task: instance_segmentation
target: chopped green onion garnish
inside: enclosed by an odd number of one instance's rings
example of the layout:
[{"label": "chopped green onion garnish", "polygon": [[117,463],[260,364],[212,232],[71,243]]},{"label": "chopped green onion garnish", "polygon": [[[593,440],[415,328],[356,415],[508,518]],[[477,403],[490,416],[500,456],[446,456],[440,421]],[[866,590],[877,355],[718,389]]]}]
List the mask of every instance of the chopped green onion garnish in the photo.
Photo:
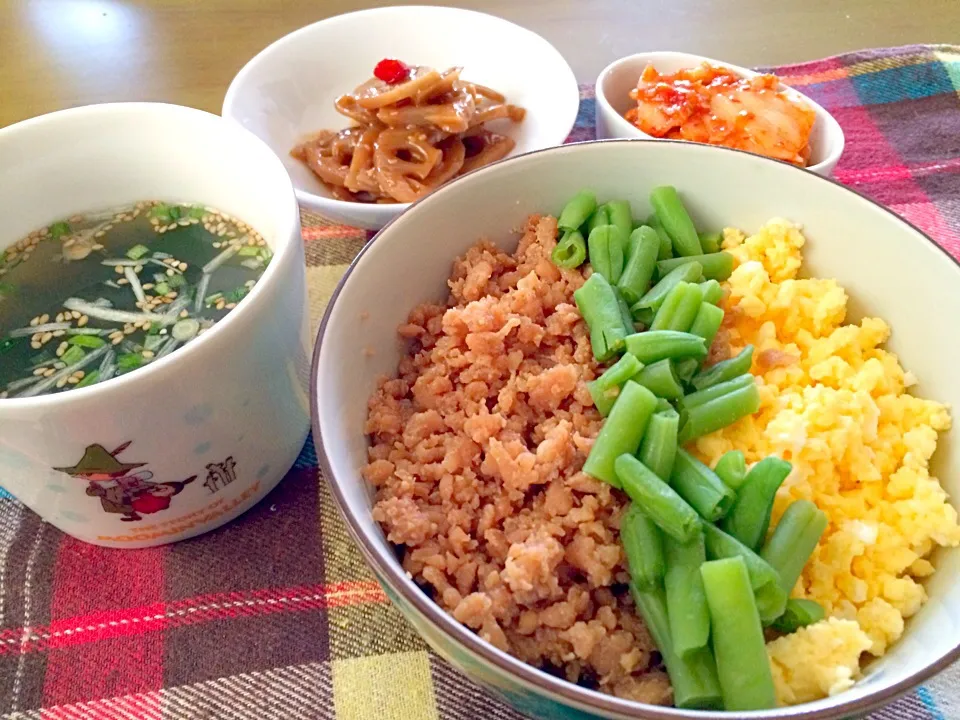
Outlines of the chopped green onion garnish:
[{"label": "chopped green onion garnish", "polygon": [[81,360],[86,354],[82,348],[72,344],[67,351],[61,356],[61,360],[69,366]]},{"label": "chopped green onion garnish", "polygon": [[179,220],[181,217],[181,208],[178,206],[170,206],[168,213],[172,220]]},{"label": "chopped green onion garnish", "polygon": [[224,295],[224,299],[229,303],[236,303],[243,299],[249,292],[249,288],[245,287],[241,287],[233,290]]},{"label": "chopped green onion garnish", "polygon": [[149,216],[152,217],[167,221],[171,219],[170,210],[168,206],[163,203],[157,203],[149,212]]},{"label": "chopped green onion garnish", "polygon": [[167,278],[166,283],[171,289],[176,289],[182,287],[186,281],[182,275],[174,275]]},{"label": "chopped green onion garnish", "polygon": [[100,374],[99,370],[93,370],[84,376],[75,386],[76,388],[85,387],[91,385],[97,382]]},{"label": "chopped green onion garnish", "polygon": [[259,249],[260,258],[261,256],[265,260],[269,261],[273,256],[272,250],[266,246],[261,246]]},{"label": "chopped green onion garnish", "polygon": [[15,340],[8,338],[0,342],[0,354],[9,350],[15,345]]},{"label": "chopped green onion garnish", "polygon": [[68,234],[71,230],[68,223],[61,221],[51,225],[49,229],[49,235],[55,239],[59,239],[62,235]]},{"label": "chopped green onion garnish", "polygon": [[15,286],[9,283],[0,282],[0,296],[7,295],[12,295],[15,291]]},{"label": "chopped green onion garnish", "polygon": [[208,305],[212,304],[223,297],[223,293],[218,292],[208,296],[204,299],[204,303]]},{"label": "chopped green onion garnish", "polygon": [[203,206],[195,206],[190,209],[188,214],[190,218],[200,219],[207,213]]},{"label": "chopped green onion garnish", "polygon": [[126,253],[127,257],[132,260],[138,260],[144,257],[150,252],[149,248],[141,244],[137,244],[130,248]]},{"label": "chopped green onion garnish", "polygon": [[160,282],[155,284],[154,290],[155,294],[160,295],[164,295],[170,292],[171,290],[169,283],[165,282]]},{"label": "chopped green onion garnish", "polygon": [[69,344],[81,347],[90,348],[99,348],[106,344],[106,341],[100,337],[93,335],[72,335],[67,341]]},{"label": "chopped green onion garnish", "polygon": [[138,353],[128,353],[117,356],[117,365],[120,371],[126,371],[135,369],[141,366],[144,361],[143,357]]},{"label": "chopped green onion garnish", "polygon": [[150,329],[146,332],[147,336],[155,336],[160,334],[162,328],[160,324],[151,324]]},{"label": "chopped green onion garnish", "polygon": [[240,248],[237,254],[240,256],[249,257],[255,257],[260,255],[260,248],[255,246],[245,246]]}]

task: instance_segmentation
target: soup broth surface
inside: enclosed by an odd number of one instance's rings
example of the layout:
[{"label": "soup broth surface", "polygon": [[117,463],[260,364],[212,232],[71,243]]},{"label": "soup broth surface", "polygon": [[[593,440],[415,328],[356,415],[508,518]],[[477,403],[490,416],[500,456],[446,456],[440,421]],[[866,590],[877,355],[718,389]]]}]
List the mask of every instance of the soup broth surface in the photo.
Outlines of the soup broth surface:
[{"label": "soup broth surface", "polygon": [[0,398],[31,397],[86,386],[135,371],[189,344],[233,310],[252,289],[273,257],[262,236],[243,222],[204,205],[144,201],[130,206],[73,216],[39,229],[0,252]]}]

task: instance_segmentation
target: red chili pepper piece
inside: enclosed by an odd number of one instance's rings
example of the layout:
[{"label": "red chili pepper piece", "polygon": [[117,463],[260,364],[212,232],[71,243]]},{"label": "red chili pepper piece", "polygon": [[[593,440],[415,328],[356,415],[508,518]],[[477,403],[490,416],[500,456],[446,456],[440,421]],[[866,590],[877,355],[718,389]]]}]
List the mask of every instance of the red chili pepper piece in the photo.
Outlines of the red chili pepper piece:
[{"label": "red chili pepper piece", "polygon": [[395,84],[407,79],[409,75],[409,69],[407,65],[399,60],[391,59],[384,59],[377,64],[374,70],[374,76],[384,82],[391,84]]}]

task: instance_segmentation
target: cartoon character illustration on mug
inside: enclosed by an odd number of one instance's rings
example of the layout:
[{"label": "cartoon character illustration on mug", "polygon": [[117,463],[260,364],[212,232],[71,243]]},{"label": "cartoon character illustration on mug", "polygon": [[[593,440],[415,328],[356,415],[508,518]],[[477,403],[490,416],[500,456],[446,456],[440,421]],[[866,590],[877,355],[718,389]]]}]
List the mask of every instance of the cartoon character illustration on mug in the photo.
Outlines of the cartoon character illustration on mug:
[{"label": "cartoon character illustration on mug", "polygon": [[195,475],[180,481],[166,482],[152,482],[153,474],[150,470],[141,470],[147,463],[129,463],[121,461],[116,457],[130,446],[128,441],[111,452],[98,443],[88,446],[79,462],[73,467],[54,468],[87,483],[86,495],[99,498],[104,513],[121,515],[121,520],[126,522],[141,521],[143,516],[160,512],[170,507],[171,499],[196,479]]}]

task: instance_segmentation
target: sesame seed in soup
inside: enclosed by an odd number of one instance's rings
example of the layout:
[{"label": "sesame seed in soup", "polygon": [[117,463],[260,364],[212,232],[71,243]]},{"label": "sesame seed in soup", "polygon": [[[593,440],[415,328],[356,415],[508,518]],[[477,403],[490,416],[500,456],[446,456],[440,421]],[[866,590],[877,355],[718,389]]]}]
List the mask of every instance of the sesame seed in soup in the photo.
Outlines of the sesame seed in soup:
[{"label": "sesame seed in soup", "polygon": [[261,234],[240,220],[203,205],[146,201],[127,206],[72,216],[37,230],[0,251],[0,399],[41,396],[87,386],[134,372],[188,345],[232,311],[254,287],[273,257]]}]

